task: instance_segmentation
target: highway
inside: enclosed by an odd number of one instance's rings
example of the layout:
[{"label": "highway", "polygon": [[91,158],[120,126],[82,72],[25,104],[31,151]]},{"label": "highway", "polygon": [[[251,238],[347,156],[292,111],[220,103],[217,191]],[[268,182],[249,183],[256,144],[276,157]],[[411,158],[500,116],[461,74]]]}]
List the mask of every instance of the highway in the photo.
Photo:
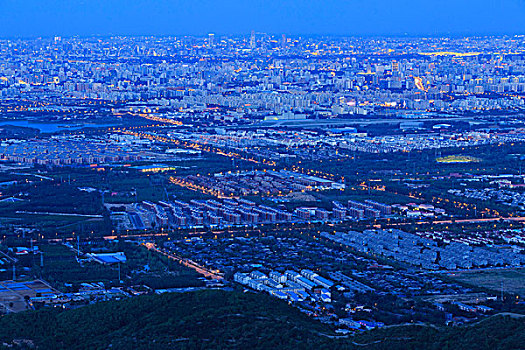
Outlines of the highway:
[{"label": "highway", "polygon": [[[525,217],[504,217],[500,216],[500,217],[489,218],[467,219],[444,220],[432,221],[433,222],[427,221],[420,221],[414,223],[416,224],[450,224],[473,223],[478,223],[495,222],[506,221],[525,222]],[[410,222],[408,223],[397,223],[400,224],[411,224]]]},{"label": "highway", "polygon": [[[145,230],[141,232],[130,232],[119,234],[107,235],[99,237],[107,240],[129,238],[142,238],[169,237],[171,233],[177,232],[181,235],[186,237],[208,235],[212,236],[215,235],[219,237],[225,234],[229,236],[232,235],[259,235],[277,233],[281,233],[285,231],[299,231],[312,229],[314,223],[294,223],[294,225],[278,224],[264,224],[264,229],[257,227],[234,227],[211,230],[206,228],[177,230],[178,229],[168,230],[161,232],[149,232]],[[452,224],[469,224],[506,221],[509,222],[525,222],[525,217],[508,217],[499,216],[499,217],[490,218],[439,220],[434,221],[428,220],[423,220],[396,222],[389,222],[385,219],[378,220],[370,223],[364,227],[373,228],[371,227],[382,228],[396,227],[410,225],[429,225]],[[354,226],[349,222],[339,223],[330,224],[333,230],[351,230]],[[64,235],[60,238],[54,238],[44,239],[44,241],[55,242],[64,240],[69,241],[75,239],[74,236],[68,236]]]}]

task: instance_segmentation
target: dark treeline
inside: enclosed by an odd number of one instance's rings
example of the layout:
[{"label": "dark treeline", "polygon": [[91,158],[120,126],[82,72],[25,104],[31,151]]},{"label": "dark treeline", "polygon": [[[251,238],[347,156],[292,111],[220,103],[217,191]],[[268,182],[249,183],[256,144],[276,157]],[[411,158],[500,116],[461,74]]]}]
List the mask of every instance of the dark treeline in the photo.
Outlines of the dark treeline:
[{"label": "dark treeline", "polygon": [[27,348],[33,346],[42,349],[260,349],[404,349],[521,349],[525,343],[525,319],[496,316],[474,325],[460,327],[436,328],[425,326],[402,326],[385,328],[346,338],[331,337],[332,329],[312,319],[281,301],[260,294],[216,291],[203,291],[191,293],[144,296],[125,300],[100,303],[74,310],[48,309],[9,315],[0,319],[0,342],[6,348]]}]

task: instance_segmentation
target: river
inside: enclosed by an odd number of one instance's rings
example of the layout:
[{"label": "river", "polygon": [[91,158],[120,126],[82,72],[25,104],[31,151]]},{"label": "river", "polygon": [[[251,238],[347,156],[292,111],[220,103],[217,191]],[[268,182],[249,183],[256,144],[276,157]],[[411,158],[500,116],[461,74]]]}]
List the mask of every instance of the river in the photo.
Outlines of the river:
[{"label": "river", "polygon": [[0,121],[0,127],[10,125],[10,126],[25,127],[37,129],[44,133],[52,133],[63,130],[76,130],[88,127],[99,128],[109,127],[116,126],[115,124],[100,124],[78,123],[72,122],[71,124],[65,123],[56,123],[36,122],[25,120],[14,120],[10,121]]}]

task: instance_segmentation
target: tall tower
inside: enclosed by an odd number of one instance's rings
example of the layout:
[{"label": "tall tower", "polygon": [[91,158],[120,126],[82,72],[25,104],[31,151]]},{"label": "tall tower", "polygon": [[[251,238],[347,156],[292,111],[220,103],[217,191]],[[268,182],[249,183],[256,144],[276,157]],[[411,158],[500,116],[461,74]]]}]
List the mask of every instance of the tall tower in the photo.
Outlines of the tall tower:
[{"label": "tall tower", "polygon": [[256,46],[255,33],[252,29],[251,33],[249,45],[251,49],[254,49]]},{"label": "tall tower", "polygon": [[286,38],[285,34],[282,34],[281,43],[281,48],[286,48],[287,39]]}]

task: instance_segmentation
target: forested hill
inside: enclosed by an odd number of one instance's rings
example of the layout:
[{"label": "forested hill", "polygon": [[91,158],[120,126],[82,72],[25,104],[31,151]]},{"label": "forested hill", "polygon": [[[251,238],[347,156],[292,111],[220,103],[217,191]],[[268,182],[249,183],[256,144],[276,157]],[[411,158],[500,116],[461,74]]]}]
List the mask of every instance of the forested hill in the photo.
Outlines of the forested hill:
[{"label": "forested hill", "polygon": [[47,309],[10,315],[0,318],[0,339],[6,348],[31,347],[42,349],[250,349],[418,349],[518,349],[525,345],[525,319],[495,317],[470,327],[436,329],[429,327],[391,327],[344,339],[334,339],[326,336],[334,333],[329,328],[313,320],[285,303],[261,294],[215,291],[205,291],[192,293],[146,296],[97,304],[73,310]]},{"label": "forested hill", "polygon": [[315,347],[322,344],[324,340],[316,332],[329,332],[329,329],[286,304],[262,294],[215,291],[206,291],[181,294],[177,293],[137,297],[120,301],[104,302],[72,310],[44,309],[39,311],[9,315],[0,319],[0,340],[29,339],[42,349],[109,349],[152,349],[235,348],[243,349],[258,348],[280,348]]}]

